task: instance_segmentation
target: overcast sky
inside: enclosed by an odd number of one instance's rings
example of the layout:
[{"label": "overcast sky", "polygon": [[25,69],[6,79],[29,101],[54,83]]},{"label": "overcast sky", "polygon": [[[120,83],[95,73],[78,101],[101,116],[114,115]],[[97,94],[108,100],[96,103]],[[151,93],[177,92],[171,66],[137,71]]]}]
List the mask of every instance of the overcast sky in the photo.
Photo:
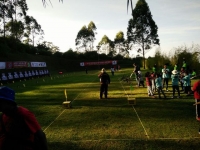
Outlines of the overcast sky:
[{"label": "overcast sky", "polygon": [[[44,7],[41,0],[27,0],[28,8],[29,8],[28,13],[29,16],[33,16],[42,27],[45,33],[44,38],[45,41],[52,42],[54,45],[59,47],[61,52],[65,52],[70,48],[75,49],[75,41],[77,34],[81,28],[85,25],[87,26],[90,22],[90,20],[94,22],[97,28],[96,32],[97,32],[95,44],[94,43],[95,48],[98,43],[105,34],[113,41],[115,37],[119,31],[123,31],[126,37],[128,22],[131,17],[131,6],[127,14],[127,0],[63,0],[63,3],[59,2],[59,0],[51,0],[52,7],[48,0],[45,0],[48,2],[48,6]],[[200,1],[198,0],[146,0],[149,6],[152,15],[154,20],[158,27],[158,33],[160,41],[160,47],[163,53],[167,53],[174,48],[176,48],[185,45],[189,47],[193,44],[200,44]],[[138,0],[133,0],[133,6],[134,8]],[[153,51],[146,55],[154,55]]]}]

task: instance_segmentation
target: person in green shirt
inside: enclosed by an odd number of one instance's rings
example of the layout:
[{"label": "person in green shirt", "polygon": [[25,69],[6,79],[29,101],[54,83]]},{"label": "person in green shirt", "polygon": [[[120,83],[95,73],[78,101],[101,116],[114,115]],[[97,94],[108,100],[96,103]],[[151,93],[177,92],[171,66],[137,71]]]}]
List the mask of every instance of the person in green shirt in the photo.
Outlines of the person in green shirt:
[{"label": "person in green shirt", "polygon": [[178,70],[178,68],[177,64],[175,64],[174,69],[174,70]]},{"label": "person in green shirt", "polygon": [[184,57],[183,62],[182,69],[183,67],[185,71],[187,68],[187,64],[185,60],[185,59]]},{"label": "person in green shirt", "polygon": [[191,76],[194,77],[196,76],[196,70],[194,69],[193,68]]},{"label": "person in green shirt", "polygon": [[152,70],[155,74],[157,70],[157,65],[155,63],[153,67],[152,66]]}]

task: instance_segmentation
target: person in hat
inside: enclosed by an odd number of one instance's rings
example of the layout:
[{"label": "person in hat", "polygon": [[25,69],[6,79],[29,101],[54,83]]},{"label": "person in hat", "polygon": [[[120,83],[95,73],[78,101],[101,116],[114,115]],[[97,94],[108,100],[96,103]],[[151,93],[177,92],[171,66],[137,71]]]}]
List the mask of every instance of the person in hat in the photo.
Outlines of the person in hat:
[{"label": "person in hat", "polygon": [[37,150],[47,150],[47,142],[45,134],[41,129],[41,128],[33,113],[31,112],[27,109],[21,106],[17,106],[17,104],[15,101],[15,92],[11,89],[5,86],[1,86],[3,87],[0,87],[0,112],[2,112],[1,116],[0,117],[0,149],[3,150]]},{"label": "person in hat", "polygon": [[172,73],[171,77],[172,81],[172,84],[173,94],[172,98],[174,98],[175,94],[175,90],[177,90],[178,94],[178,97],[176,98],[180,98],[180,94],[179,85],[179,78],[178,71],[177,70],[173,70]]},{"label": "person in hat", "polygon": [[106,99],[107,99],[108,89],[108,84],[110,84],[110,77],[109,76],[106,72],[104,68],[102,68],[101,72],[98,76],[100,79],[101,86],[100,87],[100,99],[102,99],[104,93]]}]

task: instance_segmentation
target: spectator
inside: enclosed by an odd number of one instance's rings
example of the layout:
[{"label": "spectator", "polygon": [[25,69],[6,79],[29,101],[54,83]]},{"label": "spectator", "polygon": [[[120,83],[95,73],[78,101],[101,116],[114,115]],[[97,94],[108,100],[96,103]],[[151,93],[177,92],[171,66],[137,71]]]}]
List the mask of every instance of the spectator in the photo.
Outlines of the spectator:
[{"label": "spectator", "polygon": [[145,77],[147,89],[148,96],[153,96],[151,97],[155,98],[151,88],[151,78],[150,80],[151,76],[150,78],[150,72],[146,72]]},{"label": "spectator", "polygon": [[191,83],[190,76],[188,70],[187,72],[186,70],[185,75],[182,79],[183,81],[184,91],[187,95],[188,97],[191,93]]},{"label": "spectator", "polygon": [[141,84],[144,88],[144,81],[143,76],[141,71],[138,71],[138,82],[139,80],[138,84],[139,82],[138,86],[139,88]]},{"label": "spectator", "polygon": [[177,90],[178,94],[178,98],[180,98],[180,94],[179,85],[179,80],[178,71],[177,70],[173,70],[172,73],[171,77],[172,79],[172,84],[173,94],[172,98],[174,98],[175,94],[175,90]]},{"label": "spectator", "polygon": [[138,71],[140,71],[140,67],[134,63],[133,65],[134,67],[133,73],[134,72],[137,83],[137,86],[139,84],[138,77]]},{"label": "spectator", "polygon": [[0,149],[3,150],[47,150],[47,143],[45,133],[42,131],[40,126],[33,113],[31,112],[27,109],[21,106],[17,106],[17,104],[15,101],[15,92],[11,89],[7,87],[3,86],[1,87],[0,88],[0,112],[2,112],[2,114],[0,120]]},{"label": "spectator", "polygon": [[162,89],[162,80],[159,74],[156,74],[156,79],[155,80],[157,91],[158,91],[159,99],[161,99],[161,92],[163,95],[165,99],[166,97],[164,91]]},{"label": "spectator", "polygon": [[169,68],[168,70],[167,65],[164,65],[164,68],[162,70],[162,76],[163,80],[162,87],[163,89],[166,83],[166,91],[168,91],[168,87],[169,75]]},{"label": "spectator", "polygon": [[193,86],[193,89],[192,89],[194,93],[194,95],[196,106],[196,120],[199,121],[200,121],[200,80],[196,82],[195,82]]},{"label": "spectator", "polygon": [[113,77],[114,75],[115,69],[112,65],[111,69],[111,73]]}]

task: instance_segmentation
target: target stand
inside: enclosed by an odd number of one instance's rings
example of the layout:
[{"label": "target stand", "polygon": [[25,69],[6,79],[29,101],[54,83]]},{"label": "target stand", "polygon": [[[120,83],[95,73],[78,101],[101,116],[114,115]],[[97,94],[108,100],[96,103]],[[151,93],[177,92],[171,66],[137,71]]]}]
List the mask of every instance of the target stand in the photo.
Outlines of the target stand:
[{"label": "target stand", "polygon": [[127,100],[128,100],[128,104],[131,105],[136,105],[136,98],[132,97],[128,97]]},{"label": "target stand", "polygon": [[67,93],[65,88],[64,93],[66,100],[61,104],[66,108],[71,108],[71,101],[68,101],[67,98]]}]

